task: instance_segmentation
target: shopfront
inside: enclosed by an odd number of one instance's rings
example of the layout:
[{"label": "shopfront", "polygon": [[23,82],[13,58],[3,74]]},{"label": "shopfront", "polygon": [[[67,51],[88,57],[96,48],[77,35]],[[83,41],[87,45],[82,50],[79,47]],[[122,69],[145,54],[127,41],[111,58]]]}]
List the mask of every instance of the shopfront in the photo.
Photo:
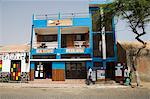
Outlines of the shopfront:
[{"label": "shopfront", "polygon": [[35,79],[48,79],[52,78],[52,62],[35,62]]},{"label": "shopfront", "polygon": [[10,80],[15,81],[20,81],[21,79],[21,60],[11,60],[11,64],[10,73]]},{"label": "shopfront", "polygon": [[66,62],[65,66],[66,70],[65,69],[66,73],[66,79],[86,79],[87,74],[86,76],[87,73],[86,66],[86,62]]}]

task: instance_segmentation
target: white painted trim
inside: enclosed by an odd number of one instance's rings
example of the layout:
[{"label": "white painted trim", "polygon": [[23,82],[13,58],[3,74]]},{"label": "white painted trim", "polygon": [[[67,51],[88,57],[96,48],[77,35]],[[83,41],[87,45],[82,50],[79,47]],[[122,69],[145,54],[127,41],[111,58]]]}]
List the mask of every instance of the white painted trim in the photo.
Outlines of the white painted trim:
[{"label": "white painted trim", "polygon": [[92,58],[84,58],[82,59],[30,59],[30,61],[92,61]]}]

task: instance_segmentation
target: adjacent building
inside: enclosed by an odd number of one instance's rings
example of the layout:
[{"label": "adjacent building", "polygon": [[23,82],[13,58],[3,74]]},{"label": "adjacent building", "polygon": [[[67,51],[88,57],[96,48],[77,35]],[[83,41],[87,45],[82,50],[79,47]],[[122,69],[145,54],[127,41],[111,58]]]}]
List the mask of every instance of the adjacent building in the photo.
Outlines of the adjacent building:
[{"label": "adjacent building", "polygon": [[20,81],[21,79],[21,75],[28,74],[29,74],[30,69],[29,62],[29,46],[27,45],[7,45],[9,46],[4,46],[0,47],[0,72],[1,76],[8,76],[10,81]]}]

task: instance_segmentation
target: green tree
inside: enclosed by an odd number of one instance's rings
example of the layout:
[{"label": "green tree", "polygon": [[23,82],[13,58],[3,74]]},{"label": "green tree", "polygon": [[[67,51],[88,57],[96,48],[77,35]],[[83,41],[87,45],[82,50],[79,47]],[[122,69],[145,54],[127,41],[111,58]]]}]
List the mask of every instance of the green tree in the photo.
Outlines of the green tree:
[{"label": "green tree", "polygon": [[[146,44],[147,44],[143,39],[142,41],[141,37],[146,34],[145,28],[147,24],[150,20],[150,0],[114,0],[114,2],[113,3],[106,6],[104,7],[109,8],[108,12],[110,12],[115,16],[121,17],[121,18],[126,20],[127,21],[129,26],[132,31],[132,33],[136,34],[136,35],[135,39],[139,42],[143,44],[142,45],[141,48],[140,48],[131,55],[132,59],[133,59],[132,61],[132,65],[131,67],[135,73],[137,84],[138,85],[140,85],[140,80],[138,75],[136,63],[137,59],[140,55],[142,49],[146,48]],[[128,36],[130,36],[129,34]]]}]

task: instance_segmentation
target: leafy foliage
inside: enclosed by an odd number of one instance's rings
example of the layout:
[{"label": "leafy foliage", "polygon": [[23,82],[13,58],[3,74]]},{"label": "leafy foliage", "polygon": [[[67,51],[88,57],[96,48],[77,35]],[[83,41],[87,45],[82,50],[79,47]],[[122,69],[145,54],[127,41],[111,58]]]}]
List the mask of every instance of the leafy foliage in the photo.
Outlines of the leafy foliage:
[{"label": "leafy foliage", "polygon": [[122,18],[127,20],[129,24],[129,26],[132,30],[137,36],[134,38],[136,39],[144,45],[143,47],[146,47],[146,43],[142,40],[139,38],[143,35],[146,34],[145,29],[146,24],[150,21],[150,0],[115,0],[113,3],[106,6],[104,7],[108,7],[110,12],[114,14],[113,15],[121,16]]}]

